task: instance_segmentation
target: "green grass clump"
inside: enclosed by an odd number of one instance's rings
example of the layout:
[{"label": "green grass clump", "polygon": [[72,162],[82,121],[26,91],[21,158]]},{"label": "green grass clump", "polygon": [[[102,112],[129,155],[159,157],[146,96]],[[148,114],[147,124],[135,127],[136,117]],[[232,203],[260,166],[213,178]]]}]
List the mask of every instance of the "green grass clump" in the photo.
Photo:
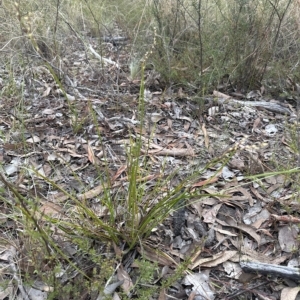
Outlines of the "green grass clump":
[{"label": "green grass clump", "polygon": [[278,1],[274,4],[267,0],[243,1],[216,1],[209,3],[202,0],[150,1],[127,1],[120,0],[96,2],[84,1],[69,1],[59,2],[51,1],[45,3],[29,1],[12,3],[5,1],[0,16],[7,21],[1,24],[3,32],[10,33],[0,37],[0,49],[10,52],[15,60],[21,51],[23,57],[39,57],[45,60],[54,68],[60,68],[61,60],[71,44],[65,45],[65,36],[73,37],[80,45],[88,42],[87,36],[91,36],[98,41],[98,51],[103,54],[103,36],[114,36],[116,29],[121,36],[127,37],[131,44],[129,51],[128,68],[132,61],[141,58],[148,49],[153,37],[153,27],[157,27],[157,39],[154,53],[148,62],[152,69],[160,74],[160,83],[164,89],[172,85],[184,86],[192,92],[209,92],[221,82],[224,76],[228,76],[235,89],[242,91],[259,88],[263,80],[278,79],[284,74],[298,78],[299,67],[297,63],[299,48],[299,23],[298,19],[299,3],[292,1]]}]

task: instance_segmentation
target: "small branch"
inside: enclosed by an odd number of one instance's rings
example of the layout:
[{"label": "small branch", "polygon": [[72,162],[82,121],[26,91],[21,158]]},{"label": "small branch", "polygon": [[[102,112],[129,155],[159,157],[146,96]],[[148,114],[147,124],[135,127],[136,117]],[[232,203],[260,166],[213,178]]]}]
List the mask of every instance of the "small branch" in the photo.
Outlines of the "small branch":
[{"label": "small branch", "polygon": [[289,278],[293,280],[300,281],[300,269],[298,268],[289,267],[276,265],[257,262],[251,262],[241,261],[240,264],[241,268],[246,272],[263,274],[264,275],[270,275],[282,277],[287,278]]},{"label": "small branch", "polygon": [[300,219],[292,216],[286,215],[278,216],[280,215],[271,214],[271,218],[277,221],[278,221],[286,223],[291,223],[298,224],[300,223]]},{"label": "small branch", "polygon": [[118,68],[119,68],[119,64],[109,59],[103,57],[96,52],[90,44],[89,45],[89,49],[99,60],[105,64],[110,64],[116,66]]},{"label": "small branch", "polygon": [[270,111],[277,113],[286,114],[291,116],[295,115],[289,109],[277,103],[270,102],[266,101],[246,101],[236,100],[232,98],[231,97],[216,91],[214,91],[213,95],[218,98],[215,101],[220,104],[231,103],[233,103],[244,106],[257,107],[263,108]]}]

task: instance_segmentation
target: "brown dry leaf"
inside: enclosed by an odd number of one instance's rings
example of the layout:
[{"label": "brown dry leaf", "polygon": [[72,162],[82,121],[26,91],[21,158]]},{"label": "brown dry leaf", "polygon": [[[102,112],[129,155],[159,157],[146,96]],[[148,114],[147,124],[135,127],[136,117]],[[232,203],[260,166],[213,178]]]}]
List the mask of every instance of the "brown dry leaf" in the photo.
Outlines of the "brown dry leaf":
[{"label": "brown dry leaf", "polygon": [[69,200],[69,195],[66,195],[66,194],[62,192],[58,192],[58,193],[53,195],[49,195],[49,200],[50,200],[54,202],[63,202],[67,200],[68,198]]},{"label": "brown dry leaf", "polygon": [[[259,229],[263,223],[267,220],[269,219],[265,218],[259,218],[261,219],[257,219],[253,224],[252,222],[251,226],[257,229]],[[267,232],[267,230],[263,231],[265,230],[258,230],[256,231],[263,232]],[[272,236],[271,234],[267,234],[270,235],[271,238]]]},{"label": "brown dry leaf", "polygon": [[268,236],[273,239],[273,235],[272,234],[269,230],[265,229],[259,229],[256,231],[260,232],[264,233],[263,234]]},{"label": "brown dry leaf", "polygon": [[300,290],[300,287],[286,287],[288,288],[284,288],[281,292],[280,300],[295,300]]},{"label": "brown dry leaf", "polygon": [[265,201],[265,198],[262,196],[261,195],[257,190],[258,189],[256,189],[252,186],[250,186],[250,189],[252,193],[256,196],[256,198],[262,201]]},{"label": "brown dry leaf", "polygon": [[49,95],[52,88],[52,87],[46,84],[45,83],[46,90],[43,92],[42,97],[43,98],[47,97]]},{"label": "brown dry leaf", "polygon": [[196,211],[198,216],[201,216],[202,214],[203,209],[201,201],[197,200],[195,202],[194,200],[191,204],[191,207]]},{"label": "brown dry leaf", "polygon": [[172,266],[177,265],[176,261],[171,257],[167,254],[157,249],[152,248],[146,245],[143,245],[143,248],[137,248],[138,252],[149,260],[153,262],[157,262],[159,264],[166,266]]},{"label": "brown dry leaf", "polygon": [[222,263],[230,259],[239,252],[235,251],[225,251],[220,253],[219,253],[208,258],[200,258],[195,262],[193,264],[189,265],[189,269],[193,270],[194,269],[199,266],[206,267],[213,267],[217,266]]},{"label": "brown dry leaf", "polygon": [[221,203],[214,206],[210,209],[208,210],[204,210],[203,213],[203,222],[208,223],[214,223],[219,210],[223,204]]},{"label": "brown dry leaf", "polygon": [[269,176],[271,177],[267,177],[265,178],[265,182],[266,182],[272,186],[276,184],[277,183],[276,176]]},{"label": "brown dry leaf", "polygon": [[28,143],[38,143],[42,140],[37,136],[33,136],[25,141]]},{"label": "brown dry leaf", "polygon": [[194,300],[196,295],[197,295],[197,292],[196,291],[192,291],[189,296],[188,299],[189,300]]},{"label": "brown dry leaf", "polygon": [[[67,145],[74,147],[76,146],[74,146],[77,142],[78,144],[78,139],[71,138],[67,139],[67,138],[62,140],[63,144],[64,145],[68,146]],[[80,142],[85,145],[86,143],[86,141],[83,142],[82,139]]]},{"label": "brown dry leaf", "polygon": [[[93,203],[91,207],[91,208],[95,214],[96,215],[100,218],[102,218],[102,217],[110,215],[109,209],[105,206],[98,202],[99,203]],[[117,225],[121,225],[120,223]]]},{"label": "brown dry leaf", "polygon": [[261,118],[260,117],[256,118],[256,119],[253,123],[252,132],[254,132],[257,128],[261,126]]},{"label": "brown dry leaf", "polygon": [[0,211],[0,215],[1,213],[0,218],[0,226],[4,226],[8,220],[8,217],[6,216],[5,209],[1,208]]},{"label": "brown dry leaf", "polygon": [[[194,248],[196,248],[196,252],[194,249],[192,255],[190,259],[191,263],[194,263],[196,260],[200,255],[202,251],[204,243],[203,241],[199,242],[194,244],[198,245]],[[191,251],[187,251],[187,255],[189,252]]]},{"label": "brown dry leaf", "polygon": [[177,93],[177,95],[180,99],[184,99],[182,98],[186,97],[182,89],[182,87],[180,87]]},{"label": "brown dry leaf", "polygon": [[117,258],[121,258],[122,256],[122,250],[114,243],[112,244],[116,257]]},{"label": "brown dry leaf", "polygon": [[[255,239],[259,246],[261,238],[256,232],[253,228],[252,226],[246,225],[242,223],[234,223],[234,221],[227,218],[228,222],[228,223],[225,222],[218,219],[217,218],[217,222],[223,226],[226,226],[235,228],[239,230],[241,230],[247,233],[252,237]],[[229,223],[231,224],[228,224]]]},{"label": "brown dry leaf", "polygon": [[259,253],[254,250],[244,246],[241,246],[239,241],[235,241],[231,239],[230,240],[232,243],[239,251],[236,255],[231,258],[231,261],[236,262],[238,262],[242,260],[245,261],[255,261],[263,263],[270,263],[272,262],[271,259],[262,253]]},{"label": "brown dry leaf", "polygon": [[199,273],[187,274],[183,280],[183,284],[187,286],[192,286],[192,290],[196,293],[190,299],[195,299],[193,298],[196,294],[197,296],[196,300],[197,299],[202,299],[211,300],[215,299],[214,292],[209,284],[209,278],[208,274],[205,273],[207,272],[203,272]]},{"label": "brown dry leaf", "polygon": [[205,205],[213,206],[211,205],[216,205],[218,203],[217,199],[211,198],[205,198],[201,200],[198,202]]},{"label": "brown dry leaf", "polygon": [[270,186],[267,190],[268,191],[266,191],[269,196],[271,194],[278,189],[281,189],[282,188],[282,184],[280,182],[279,184],[275,184]]},{"label": "brown dry leaf", "polygon": [[[77,195],[78,200],[82,200],[89,199],[93,198],[99,195],[103,190],[108,188],[110,186],[108,185],[101,184],[82,194]],[[121,182],[118,182],[113,184],[113,187],[117,187],[121,186]]]},{"label": "brown dry leaf", "polygon": [[236,169],[241,171],[245,170],[245,164],[243,160],[239,158],[232,158],[229,163],[229,167],[232,169]]},{"label": "brown dry leaf", "polygon": [[212,106],[214,107],[210,107],[208,110],[208,115],[211,117],[216,115],[219,111],[219,107],[217,106]]},{"label": "brown dry leaf", "polygon": [[162,288],[160,291],[159,295],[158,300],[166,300],[167,299],[166,296],[166,292],[165,288]]},{"label": "brown dry leaf", "polygon": [[[226,192],[232,195],[230,198],[231,201],[248,201],[251,207],[252,206],[253,206],[254,201],[250,193],[245,189],[241,187],[237,186],[233,187],[235,188],[230,188],[230,190]],[[241,194],[243,195],[239,196],[234,195],[232,194],[237,194],[235,193]]]},{"label": "brown dry leaf", "polygon": [[22,143],[4,143],[3,145],[3,149],[8,150],[6,151],[11,150],[15,150],[19,149],[22,145]]},{"label": "brown dry leaf", "polygon": [[173,124],[172,120],[168,118],[167,121],[167,123],[168,127],[167,125],[168,130],[171,130],[172,128],[172,124]]},{"label": "brown dry leaf", "polygon": [[239,223],[236,228],[241,230],[247,233],[256,240],[256,241],[259,246],[261,239],[261,237],[257,234],[255,229],[252,228],[254,227],[241,223]]},{"label": "brown dry leaf", "polygon": [[179,149],[175,148],[171,149],[166,149],[162,148],[158,150],[143,151],[145,150],[141,149],[142,154],[143,153],[159,155],[166,156],[194,156],[195,154],[193,149]]},{"label": "brown dry leaf", "polygon": [[92,189],[82,194],[80,194],[77,196],[79,200],[81,200],[90,199],[95,197],[99,195],[104,189],[108,187],[109,186],[104,186],[101,184]]},{"label": "brown dry leaf", "polygon": [[126,167],[128,166],[124,165],[122,166],[118,169],[116,173],[112,178],[112,182],[113,182],[128,168]]},{"label": "brown dry leaf", "polygon": [[159,113],[155,112],[156,113],[152,113],[150,117],[151,121],[151,122],[156,123],[157,123],[165,118],[162,114],[163,113]]},{"label": "brown dry leaf", "polygon": [[251,207],[252,206],[253,206],[254,201],[251,195],[245,188],[241,187],[237,187],[237,190],[244,195],[244,196],[248,201]]},{"label": "brown dry leaf", "polygon": [[42,112],[43,115],[51,115],[55,114],[55,111],[52,109],[46,108],[48,109],[44,109]]},{"label": "brown dry leaf", "polygon": [[[16,249],[12,246],[8,244],[4,245],[1,245],[0,248],[0,257],[1,261],[9,262],[9,261],[16,253]],[[6,243],[5,240],[4,242]],[[3,273],[3,270],[2,271]]]},{"label": "brown dry leaf", "polygon": [[284,183],[286,182],[287,184],[286,179],[287,179],[286,176],[282,175],[277,175],[276,177],[277,183],[285,184]]},{"label": "brown dry leaf", "polygon": [[219,176],[215,176],[213,177],[212,177],[208,179],[201,181],[192,185],[192,189],[194,187],[199,187],[213,183],[215,183],[217,180],[218,182]]},{"label": "brown dry leaf", "polygon": [[63,208],[59,205],[55,203],[51,202],[44,202],[40,209],[41,216],[44,215],[46,215],[52,217],[58,218],[62,216],[63,214]]},{"label": "brown dry leaf", "polygon": [[[147,182],[155,179],[161,177],[161,175],[159,174],[154,174],[152,175],[146,175],[145,177],[139,178],[136,179],[136,182]],[[126,181],[124,182],[128,181],[128,176],[124,176],[126,177],[121,177],[123,178],[119,179],[119,182],[123,182]]]},{"label": "brown dry leaf", "polygon": [[213,95],[216,97],[227,99],[231,99],[233,97],[230,96],[215,90],[214,92],[213,90]]},{"label": "brown dry leaf", "polygon": [[56,150],[60,151],[61,152],[67,152],[70,156],[79,158],[86,157],[86,155],[82,155],[75,152],[67,148],[57,148]]},{"label": "brown dry leaf", "polygon": [[209,140],[206,128],[205,127],[205,123],[203,123],[201,129],[202,127],[202,129],[204,136],[205,146],[208,150],[209,146]]},{"label": "brown dry leaf", "polygon": [[[201,242],[194,242],[191,246],[189,250],[185,253],[185,256],[189,255],[191,263],[194,263],[196,259],[200,256],[200,255],[202,251],[204,242],[203,244],[202,240]],[[182,258],[184,257],[180,254],[178,255]]]},{"label": "brown dry leaf", "polygon": [[225,272],[226,272],[228,277],[231,278],[238,279],[240,276],[242,271],[242,267],[241,269],[240,264],[229,261],[227,261],[223,263],[223,267]]},{"label": "brown dry leaf", "polygon": [[149,147],[149,148],[153,148],[157,150],[148,150],[141,149],[141,152],[147,154],[147,155],[152,154],[158,155],[177,156],[194,156],[195,154],[195,152],[193,148],[189,147],[186,149],[177,148],[173,147],[172,149],[167,149],[158,145],[153,143],[149,143],[149,142],[147,139],[143,138],[143,139]]},{"label": "brown dry leaf", "polygon": [[191,125],[191,122],[185,122],[184,127],[184,131],[187,132],[188,132],[189,129]]},{"label": "brown dry leaf", "polygon": [[49,177],[53,170],[50,164],[47,163],[42,166],[43,172],[45,177]]},{"label": "brown dry leaf", "polygon": [[0,299],[8,299],[11,297],[8,295],[16,295],[16,290],[15,292],[13,286],[9,286],[6,288],[5,289],[5,285],[2,289],[1,287],[0,294]]},{"label": "brown dry leaf", "polygon": [[229,248],[229,243],[228,245],[227,239],[228,237],[224,235],[217,231],[215,231],[215,235],[216,239],[218,242],[219,243],[215,246],[217,246],[222,243],[223,244],[225,248]]},{"label": "brown dry leaf", "polygon": [[90,162],[94,165],[95,163],[95,157],[94,152],[91,146],[90,145],[89,143],[87,146],[88,158]]},{"label": "brown dry leaf", "polygon": [[298,240],[299,228],[294,225],[292,226],[285,226],[281,228],[280,229],[278,233],[278,238],[280,246],[282,250],[282,251],[290,253],[291,252],[292,252],[299,248],[298,247],[299,245]]},{"label": "brown dry leaf", "polygon": [[209,195],[211,195],[211,197],[215,198],[221,201],[226,201],[224,200],[230,199],[231,196],[228,194],[223,194],[224,191],[217,191],[214,189],[207,187],[204,188],[200,190],[203,191],[207,193]]},{"label": "brown dry leaf", "polygon": [[[237,277],[238,282],[245,284],[243,285],[250,283],[254,278],[258,276],[257,274],[249,273],[247,273],[243,271],[241,271],[238,278]],[[268,300],[268,298],[263,298],[264,300]],[[269,299],[272,300],[274,299]]]},{"label": "brown dry leaf", "polygon": [[131,279],[129,275],[124,269],[122,265],[121,264],[117,270],[117,276],[119,281],[125,280],[124,281],[122,285],[121,285],[123,290],[127,295],[134,286]]},{"label": "brown dry leaf", "polygon": [[191,156],[194,156],[195,154],[193,147],[191,147],[189,143],[185,142],[186,149],[188,150],[188,154],[189,152]]},{"label": "brown dry leaf", "polygon": [[238,236],[238,235],[229,231],[221,229],[217,227],[214,227],[214,230],[227,236]]},{"label": "brown dry leaf", "polygon": [[279,265],[286,261],[286,260],[290,259],[290,256],[288,255],[284,255],[280,257],[278,257],[276,258],[271,261],[272,264]]},{"label": "brown dry leaf", "polygon": [[112,300],[121,300],[120,295],[119,297],[118,293],[114,293],[114,296],[113,294]]}]

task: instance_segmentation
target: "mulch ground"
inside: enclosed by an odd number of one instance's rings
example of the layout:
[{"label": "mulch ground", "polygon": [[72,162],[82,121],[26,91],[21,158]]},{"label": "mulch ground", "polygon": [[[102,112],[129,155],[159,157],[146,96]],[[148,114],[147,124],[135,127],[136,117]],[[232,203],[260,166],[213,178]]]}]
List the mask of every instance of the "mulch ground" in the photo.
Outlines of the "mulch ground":
[{"label": "mulch ground", "polygon": [[[153,299],[265,299],[295,299],[299,278],[293,272],[293,268],[299,266],[298,212],[299,204],[297,189],[298,176],[296,170],[299,165],[299,135],[295,126],[296,110],[293,101],[289,103],[268,98],[267,93],[256,92],[251,95],[239,95],[241,100],[267,101],[281,105],[291,112],[284,115],[264,108],[234,103],[230,98],[222,104],[218,103],[218,97],[226,96],[227,90],[202,97],[181,88],[160,86],[160,76],[152,70],[145,70],[145,112],[143,120],[141,155],[147,160],[147,169],[141,171],[142,179],[149,192],[160,178],[175,174],[162,194],[192,174],[196,174],[193,184],[188,187],[188,191],[194,193],[194,197],[188,199],[185,208],[173,213],[155,229],[140,252],[145,257],[157,263],[161,271],[160,279],[171,276],[179,263],[190,257],[188,272],[167,290],[162,290],[160,295],[154,295]],[[128,187],[127,159],[128,148],[141,132],[139,110],[138,112],[140,79],[131,79],[128,67],[128,54],[129,44],[119,46],[104,42],[101,50],[91,38],[90,43],[96,51],[112,62],[103,64],[83,47],[73,45],[65,55],[60,68],[55,69],[64,89],[59,86],[41,59],[36,59],[32,65],[16,68],[13,75],[13,84],[6,70],[1,71],[2,96],[0,102],[0,160],[6,180],[14,184],[22,194],[40,198],[43,212],[52,216],[65,210],[65,203],[70,199],[61,189],[89,202],[91,207],[101,218],[105,212],[100,201],[103,182],[113,182],[112,193]],[[18,239],[18,226],[9,215],[10,207],[2,200],[1,235],[5,241],[9,232],[14,244],[20,246]],[[133,277],[133,268],[129,262],[140,256],[137,251],[124,258],[121,276]],[[52,186],[28,170],[32,168],[52,180]],[[235,152],[225,166],[217,162],[208,166],[209,162],[216,161]],[[14,202],[11,192],[2,188],[3,197],[9,202]],[[256,262],[252,271],[240,262]],[[274,268],[279,265],[288,267],[283,274]],[[2,255],[3,264],[12,264]],[[122,286],[111,291],[117,295]],[[7,249],[6,243],[2,248],[4,254]],[[80,299],[92,299],[90,295]],[[22,88],[22,95],[16,92]],[[157,253],[165,253],[164,258]],[[267,271],[258,268],[263,266]]]}]

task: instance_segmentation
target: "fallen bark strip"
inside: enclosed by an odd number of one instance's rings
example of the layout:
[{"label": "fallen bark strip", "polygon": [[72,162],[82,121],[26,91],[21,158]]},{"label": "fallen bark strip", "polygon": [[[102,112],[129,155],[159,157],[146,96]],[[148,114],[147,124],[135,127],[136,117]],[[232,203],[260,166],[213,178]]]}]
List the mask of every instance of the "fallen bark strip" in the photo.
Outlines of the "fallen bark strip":
[{"label": "fallen bark strip", "polygon": [[[290,115],[294,114],[288,109],[289,108],[284,107],[279,104],[271,102],[263,101],[243,101],[231,99],[230,101],[231,101],[238,104],[243,105],[254,107],[258,107],[266,109],[273,112],[278,113]],[[218,99],[218,103],[219,101],[221,99]],[[223,99],[221,100],[225,101],[225,99]]]},{"label": "fallen bark strip", "polygon": [[300,223],[300,219],[289,215],[285,215],[281,216],[273,214],[271,214],[271,218],[277,221],[288,223],[293,223],[297,224]]},{"label": "fallen bark strip", "polygon": [[282,277],[287,278],[289,278],[293,280],[300,281],[300,269],[298,268],[289,267],[270,264],[255,262],[251,262],[241,261],[240,264],[241,268],[246,272],[263,274],[264,275],[270,275]]},{"label": "fallen bark strip", "polygon": [[287,108],[277,103],[270,102],[264,101],[245,101],[230,99],[218,98],[217,100],[219,104],[223,104],[226,102],[230,101],[230,103],[234,103],[242,105],[250,106],[255,107],[260,107],[276,113],[286,114],[290,116],[294,114]]},{"label": "fallen bark strip", "polygon": [[217,97],[216,101],[220,104],[222,104],[226,102],[235,103],[244,106],[256,107],[260,107],[276,113],[286,114],[289,115],[293,115],[293,112],[291,111],[286,107],[277,103],[266,101],[246,101],[236,100],[225,94],[215,91],[214,90],[213,95]]}]

